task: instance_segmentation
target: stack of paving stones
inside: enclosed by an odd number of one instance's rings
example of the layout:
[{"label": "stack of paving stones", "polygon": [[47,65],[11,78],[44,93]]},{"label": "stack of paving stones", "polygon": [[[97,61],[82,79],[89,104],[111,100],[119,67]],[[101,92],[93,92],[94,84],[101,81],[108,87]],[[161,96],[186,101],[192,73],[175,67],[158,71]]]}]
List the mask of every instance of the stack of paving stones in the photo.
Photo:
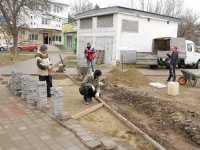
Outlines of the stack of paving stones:
[{"label": "stack of paving stones", "polygon": [[55,119],[57,118],[60,113],[62,113],[63,109],[63,102],[64,96],[64,92],[62,87],[51,87],[51,106],[52,118]]},{"label": "stack of paving stones", "polygon": [[30,79],[27,85],[28,89],[27,94],[27,103],[33,104],[37,98],[37,94],[36,96],[37,92],[36,94],[37,83],[38,81],[34,79],[30,78]]},{"label": "stack of paving stones", "polygon": [[12,71],[10,82],[10,88],[11,92],[16,92],[21,91],[21,84],[22,72],[14,71]]},{"label": "stack of paving stones", "polygon": [[81,124],[77,121],[73,119],[70,119],[66,121],[60,121],[60,124],[66,128],[74,133],[86,147],[87,147],[94,150],[94,149],[98,149],[101,148],[101,150],[113,150],[124,149],[112,140],[108,138],[103,135],[97,134],[91,131],[86,128]]},{"label": "stack of paving stones", "polygon": [[36,98],[37,104],[37,108],[41,110],[47,103],[47,86],[45,81],[39,81],[37,82],[36,93],[37,97]]},{"label": "stack of paving stones", "polygon": [[26,99],[27,98],[28,90],[28,86],[30,79],[30,75],[22,75],[21,87],[22,89],[21,97],[22,99]]}]

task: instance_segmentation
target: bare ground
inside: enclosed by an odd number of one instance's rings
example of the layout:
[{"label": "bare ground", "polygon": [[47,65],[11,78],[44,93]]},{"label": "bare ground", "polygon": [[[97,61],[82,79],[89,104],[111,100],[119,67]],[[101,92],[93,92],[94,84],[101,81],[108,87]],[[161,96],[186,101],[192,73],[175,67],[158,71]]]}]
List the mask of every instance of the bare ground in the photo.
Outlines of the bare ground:
[{"label": "bare ground", "polygon": [[[125,79],[120,72],[114,70],[109,73],[110,75],[104,77],[102,81],[106,84],[102,91],[102,99],[108,104],[125,117],[132,122],[142,130],[167,149],[176,150],[196,150],[200,149],[200,105],[199,101],[200,97],[199,93],[200,83],[199,83],[194,87],[189,86],[189,84],[180,87],[180,92],[178,96],[171,96],[167,95],[167,88],[159,89],[149,86],[148,83],[156,81],[167,85],[166,76],[150,76],[146,77],[134,70],[125,73]],[[140,134],[135,131],[131,130],[120,121],[107,110],[104,108],[100,108],[100,109],[81,118],[78,120],[83,124],[96,132],[100,132],[111,138],[120,144],[128,150],[145,150],[154,150],[155,148],[144,139]],[[83,98],[78,91],[79,86],[75,85],[71,80],[64,75],[57,75],[53,77],[53,85],[63,87],[65,91],[64,104],[64,110],[70,113],[72,116],[89,108],[99,103],[95,99],[88,105],[84,105]]]}]

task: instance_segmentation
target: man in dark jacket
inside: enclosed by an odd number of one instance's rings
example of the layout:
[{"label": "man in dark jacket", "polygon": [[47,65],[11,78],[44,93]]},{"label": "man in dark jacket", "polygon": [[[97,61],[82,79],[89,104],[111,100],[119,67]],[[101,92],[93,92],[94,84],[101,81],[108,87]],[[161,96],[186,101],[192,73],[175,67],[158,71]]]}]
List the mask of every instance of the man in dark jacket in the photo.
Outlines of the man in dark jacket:
[{"label": "man in dark jacket", "polygon": [[99,78],[101,75],[102,74],[100,70],[95,70],[95,72],[86,76],[83,80],[81,84],[81,86],[79,90],[81,95],[85,96],[84,97],[84,102],[87,106],[88,105],[92,98],[93,97],[99,98],[100,94],[100,89]]},{"label": "man in dark jacket", "polygon": [[171,79],[172,76],[173,78],[173,82],[175,82],[176,78],[176,76],[175,69],[178,62],[178,54],[177,49],[179,49],[175,46],[173,46],[172,49],[172,54],[171,55],[167,53],[167,55],[170,59],[170,65],[169,72],[169,76],[167,80],[168,81],[172,80]]}]

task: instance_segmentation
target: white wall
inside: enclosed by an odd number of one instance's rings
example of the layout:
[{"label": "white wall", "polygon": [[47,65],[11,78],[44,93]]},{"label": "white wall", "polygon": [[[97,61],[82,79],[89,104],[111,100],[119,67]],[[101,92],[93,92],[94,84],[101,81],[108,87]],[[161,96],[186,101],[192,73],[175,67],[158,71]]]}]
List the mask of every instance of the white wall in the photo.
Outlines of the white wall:
[{"label": "white wall", "polygon": [[[165,37],[177,37],[177,35],[178,23],[173,22],[169,22],[169,24],[167,24],[167,21],[152,19],[148,22],[148,18],[134,16],[132,15],[118,14],[118,21],[117,36],[117,40],[116,59],[119,60],[120,58],[120,50],[136,50],[140,52],[151,52],[152,48],[152,41],[154,38]],[[138,28],[138,33],[121,32],[122,23],[121,23],[123,19],[135,21],[138,21],[139,23]]]},{"label": "white wall", "polygon": [[[96,44],[95,46],[96,37],[113,37],[113,50],[117,49],[116,48],[117,34],[117,27],[118,25],[117,20],[117,16],[118,15],[114,14],[113,19],[113,27],[111,28],[97,28],[97,17],[93,17],[93,21],[91,22],[93,22],[92,29],[80,29],[80,20],[77,21],[77,56],[79,53],[80,48],[79,45],[79,37],[93,37],[93,41],[92,46],[93,47],[95,48]],[[85,45],[86,46],[87,41],[84,42],[86,42]]]}]

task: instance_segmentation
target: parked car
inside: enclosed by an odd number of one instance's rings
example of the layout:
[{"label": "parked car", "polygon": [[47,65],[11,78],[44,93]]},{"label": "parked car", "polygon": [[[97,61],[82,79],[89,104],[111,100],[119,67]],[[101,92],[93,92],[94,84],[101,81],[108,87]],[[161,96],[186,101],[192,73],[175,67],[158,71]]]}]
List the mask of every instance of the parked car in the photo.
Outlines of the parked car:
[{"label": "parked car", "polygon": [[29,45],[19,45],[17,46],[19,51],[23,50],[36,51],[37,51],[38,47],[36,44],[31,44]]},{"label": "parked car", "polygon": [[10,47],[8,48],[12,48],[14,46],[11,44],[9,44],[8,47],[6,46],[8,45],[4,43],[0,43],[0,51],[4,51],[8,49],[7,48]]}]

